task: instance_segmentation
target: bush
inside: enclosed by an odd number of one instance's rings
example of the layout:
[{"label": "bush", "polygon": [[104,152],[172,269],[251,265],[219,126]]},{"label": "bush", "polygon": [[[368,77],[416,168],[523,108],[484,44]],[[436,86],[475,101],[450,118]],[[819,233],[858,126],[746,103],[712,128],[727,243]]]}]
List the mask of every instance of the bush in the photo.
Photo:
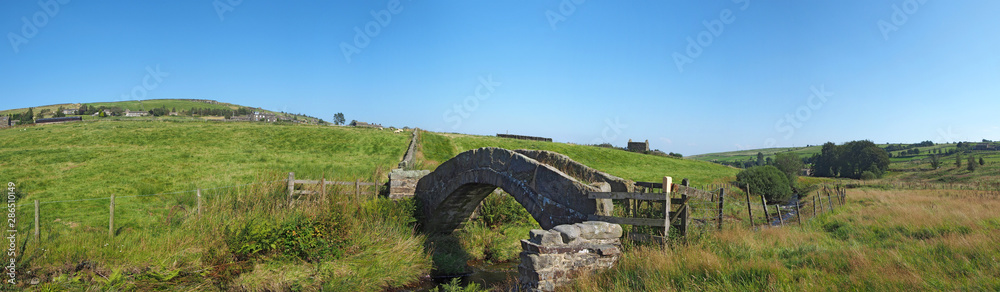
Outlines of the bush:
[{"label": "bush", "polygon": [[879,177],[874,173],[871,171],[863,171],[860,178],[862,180],[873,180]]},{"label": "bush", "polygon": [[505,193],[495,194],[489,194],[483,201],[479,211],[479,216],[475,219],[482,222],[487,226],[493,229],[502,224],[523,225],[527,225],[531,220],[531,216],[524,207],[511,196]]},{"label": "bush", "polygon": [[226,227],[224,233],[224,240],[229,248],[229,252],[233,254],[237,260],[243,261],[266,255],[275,254],[281,257],[295,258],[311,262],[327,259],[336,259],[343,255],[343,227],[339,225],[343,220],[340,215],[332,212],[322,218],[309,218],[302,216],[297,216],[277,224],[271,224],[263,220],[252,220],[232,229]]},{"label": "bush", "polygon": [[792,194],[792,190],[784,173],[774,166],[756,166],[744,170],[737,174],[737,181],[741,186],[748,187],[751,194],[759,195],[763,194],[767,201],[772,202],[778,201],[783,202],[791,198]]}]

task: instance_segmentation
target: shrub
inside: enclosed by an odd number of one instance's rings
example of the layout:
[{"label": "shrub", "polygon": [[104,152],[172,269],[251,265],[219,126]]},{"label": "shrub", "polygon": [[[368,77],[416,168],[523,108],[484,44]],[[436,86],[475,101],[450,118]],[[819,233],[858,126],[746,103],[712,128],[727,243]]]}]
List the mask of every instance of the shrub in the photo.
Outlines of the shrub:
[{"label": "shrub", "polygon": [[234,229],[227,227],[224,232],[224,240],[229,248],[229,252],[233,254],[238,261],[248,260],[261,256],[272,254],[285,257],[297,258],[311,262],[327,259],[339,258],[342,254],[343,240],[343,228],[338,224],[344,219],[332,212],[322,218],[309,218],[302,216],[297,216],[277,224],[270,224],[266,221],[260,220],[252,220]]},{"label": "shrub", "polygon": [[871,171],[863,171],[861,175],[861,180],[873,180],[879,177],[874,173]]},{"label": "shrub", "polygon": [[498,194],[494,193],[489,195],[482,203],[479,211],[479,215],[476,219],[482,222],[492,229],[502,224],[525,225],[530,222],[531,216],[524,207],[511,196],[505,193]]},{"label": "shrub", "polygon": [[791,198],[792,192],[785,174],[777,168],[773,166],[756,166],[744,170],[737,174],[737,181],[742,186],[750,187],[748,191],[754,194],[762,194],[769,202],[776,201],[786,201]]}]

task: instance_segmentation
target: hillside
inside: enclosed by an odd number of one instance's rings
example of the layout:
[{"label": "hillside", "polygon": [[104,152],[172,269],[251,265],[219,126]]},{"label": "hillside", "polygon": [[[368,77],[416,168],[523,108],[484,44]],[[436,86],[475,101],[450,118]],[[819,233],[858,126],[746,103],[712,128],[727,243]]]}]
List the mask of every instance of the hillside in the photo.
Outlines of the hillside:
[{"label": "hillside", "polygon": [[421,137],[422,157],[418,156],[424,163],[425,167],[429,169],[461,152],[482,147],[498,147],[510,149],[526,149],[554,151],[568,156],[576,161],[596,169],[624,178],[639,181],[661,181],[663,176],[670,176],[676,179],[689,178],[694,186],[712,183],[717,183],[735,175],[738,170],[734,168],[700,161],[643,154],[609,148],[561,143],[521,140],[488,136],[475,136],[471,135],[422,132]]},{"label": "hillside", "polygon": [[[193,108],[204,109],[220,109],[233,110],[246,107],[267,113],[310,121],[314,123],[318,118],[302,115],[288,113],[284,113],[263,109],[211,100],[191,99],[152,99],[140,101],[135,100],[108,102],[76,103],[59,104],[33,107],[36,118],[41,118],[37,116],[41,111],[46,110],[50,111],[42,117],[52,117],[56,110],[61,107],[65,109],[78,108],[83,105],[94,107],[98,107],[119,108],[123,110],[138,111],[148,111],[155,108],[165,108],[169,110],[175,109],[179,111],[189,110]],[[27,112],[27,108],[0,110],[0,115],[7,115]],[[84,119],[90,119],[89,115],[84,117]]]}]

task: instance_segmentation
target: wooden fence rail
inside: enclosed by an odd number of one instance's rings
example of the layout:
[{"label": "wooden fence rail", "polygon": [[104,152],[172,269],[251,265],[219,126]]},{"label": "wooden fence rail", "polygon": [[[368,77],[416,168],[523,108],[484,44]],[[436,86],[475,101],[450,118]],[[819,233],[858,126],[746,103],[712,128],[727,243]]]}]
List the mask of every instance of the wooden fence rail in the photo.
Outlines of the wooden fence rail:
[{"label": "wooden fence rail", "polygon": [[[671,177],[664,177],[662,183],[642,182],[636,182],[635,186],[641,191],[631,192],[590,192],[588,198],[597,199],[626,200],[626,216],[633,215],[634,208],[642,203],[662,202],[664,207],[664,218],[641,218],[600,215],[590,215],[588,220],[603,221],[611,223],[638,226],[663,227],[663,237],[647,235],[639,236],[639,239],[649,240],[654,239],[665,243],[665,238],[669,236],[671,227],[676,228],[682,237],[686,235],[690,214],[688,203],[693,195],[704,196],[699,189],[689,188],[686,184],[682,186],[674,185]],[[679,199],[671,196],[675,188],[680,195]],[[659,193],[644,192],[653,189],[661,189]]]}]

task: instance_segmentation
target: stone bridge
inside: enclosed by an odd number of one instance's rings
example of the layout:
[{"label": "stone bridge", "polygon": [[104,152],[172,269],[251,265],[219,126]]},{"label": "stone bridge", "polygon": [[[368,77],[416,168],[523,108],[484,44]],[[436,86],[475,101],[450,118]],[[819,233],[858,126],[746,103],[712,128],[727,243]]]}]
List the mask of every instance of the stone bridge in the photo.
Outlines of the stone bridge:
[{"label": "stone bridge", "polygon": [[633,192],[633,182],[601,172],[574,161],[565,155],[548,151],[524,150],[511,150],[487,147],[464,152],[438,166],[436,170],[417,181],[414,194],[421,204],[424,229],[431,232],[449,233],[460,228],[470,217],[486,196],[499,187],[508,193],[530,213],[542,228],[549,229],[559,225],[579,223],[587,220],[588,215],[610,215],[612,206],[610,200],[588,199],[588,192]]}]

